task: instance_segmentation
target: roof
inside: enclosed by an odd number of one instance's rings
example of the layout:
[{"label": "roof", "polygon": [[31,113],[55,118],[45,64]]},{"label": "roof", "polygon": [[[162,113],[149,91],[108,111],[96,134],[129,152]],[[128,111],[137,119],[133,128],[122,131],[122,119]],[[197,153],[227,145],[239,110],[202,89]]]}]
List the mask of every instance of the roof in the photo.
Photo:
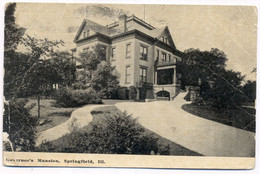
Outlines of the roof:
[{"label": "roof", "polygon": [[[103,35],[110,37],[123,34],[123,32],[119,29],[115,29],[114,26],[118,25],[118,22],[115,22],[106,26],[104,26],[102,25],[87,19],[84,19],[74,39],[74,42],[77,41],[80,35],[86,24],[94,31]],[[168,33],[170,38],[169,41],[172,46],[175,47],[174,43],[171,37],[171,35],[167,26],[156,28],[152,26],[144,21],[138,18],[133,15],[134,16],[130,16],[125,20],[129,21],[132,20],[136,20],[137,22],[142,23],[142,25],[149,28],[149,30],[147,30],[146,34],[154,38],[155,39],[160,39],[164,32]]]},{"label": "roof", "polygon": [[107,27],[100,24],[99,24],[87,19],[84,19],[74,39],[74,41],[77,40],[85,26],[86,22],[88,24],[90,28],[94,31],[108,36],[110,35],[110,31]]},{"label": "roof", "polygon": [[85,19],[86,23],[88,23],[88,24],[92,30],[93,30],[100,33],[105,35],[109,35],[109,33],[110,33],[108,28],[105,26],[99,24],[87,19]]},{"label": "roof", "polygon": [[151,30],[148,32],[146,33],[149,35],[155,38],[159,39],[163,33],[165,29],[167,26],[163,26],[165,27],[158,28]]}]

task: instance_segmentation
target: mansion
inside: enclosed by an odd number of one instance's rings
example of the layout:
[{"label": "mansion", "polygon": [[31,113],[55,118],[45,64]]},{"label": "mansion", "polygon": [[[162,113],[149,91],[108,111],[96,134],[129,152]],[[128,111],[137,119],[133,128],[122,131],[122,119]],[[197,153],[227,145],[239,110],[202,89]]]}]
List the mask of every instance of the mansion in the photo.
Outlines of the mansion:
[{"label": "mansion", "polygon": [[86,19],[84,19],[74,39],[76,46],[72,51],[76,56],[96,45],[101,45],[105,50],[106,61],[109,61],[115,68],[115,72],[113,72],[118,78],[121,89],[119,98],[128,99],[129,97],[129,87],[135,87],[136,91],[136,99],[144,100],[145,99],[154,99],[162,97],[172,99],[178,94],[180,86],[180,75],[177,68],[177,62],[181,60],[182,53],[178,50],[177,50],[169,30],[167,26],[156,28],[135,16],[131,16],[121,15],[116,22],[106,25],[102,25]]}]

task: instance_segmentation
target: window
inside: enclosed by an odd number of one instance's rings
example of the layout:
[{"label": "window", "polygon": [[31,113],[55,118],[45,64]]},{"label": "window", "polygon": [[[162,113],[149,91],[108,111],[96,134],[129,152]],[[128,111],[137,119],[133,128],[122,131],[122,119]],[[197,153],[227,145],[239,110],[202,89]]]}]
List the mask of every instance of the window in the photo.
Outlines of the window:
[{"label": "window", "polygon": [[125,83],[128,84],[130,83],[130,75],[131,77],[130,70],[130,66],[126,66],[126,70],[125,79]]},{"label": "window", "polygon": [[159,50],[157,50],[157,52],[156,59],[159,60]]},{"label": "window", "polygon": [[141,45],[140,48],[140,59],[143,60],[147,60],[148,54],[147,56],[148,52],[148,48],[145,46]]},{"label": "window", "polygon": [[164,61],[165,63],[166,59],[166,53],[162,52],[162,61]]},{"label": "window", "polygon": [[98,45],[98,46],[99,51],[98,56],[101,58],[99,59],[103,61],[106,60],[106,52],[107,46],[103,45]]},{"label": "window", "polygon": [[168,41],[167,38],[165,38],[165,42],[167,45]]},{"label": "window", "polygon": [[116,50],[115,47],[113,47],[111,52],[112,56],[112,60],[115,60],[116,51],[115,53]]},{"label": "window", "polygon": [[147,82],[147,68],[145,67],[140,67],[140,82]]},{"label": "window", "polygon": [[164,42],[164,38],[165,39],[163,35],[162,37],[162,41]]},{"label": "window", "polygon": [[90,34],[90,30],[87,30],[87,38]]},{"label": "window", "polygon": [[169,62],[171,62],[171,55],[169,53],[168,58]]},{"label": "window", "polygon": [[129,42],[126,46],[126,58],[130,58],[131,57],[130,52],[131,54],[131,44]]},{"label": "window", "polygon": [[84,51],[85,53],[89,51],[89,47],[87,47],[83,49],[83,53]]},{"label": "window", "polygon": [[83,32],[83,36],[85,39],[86,35],[86,31]]}]

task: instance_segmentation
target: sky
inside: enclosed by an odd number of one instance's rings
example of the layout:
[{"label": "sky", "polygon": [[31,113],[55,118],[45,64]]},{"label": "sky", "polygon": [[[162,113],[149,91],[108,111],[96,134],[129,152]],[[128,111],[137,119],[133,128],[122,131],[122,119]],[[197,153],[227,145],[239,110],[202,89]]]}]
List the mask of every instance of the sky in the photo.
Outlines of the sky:
[{"label": "sky", "polygon": [[58,40],[62,39],[66,44],[64,49],[70,49],[75,47],[73,40],[78,28],[85,17],[98,23],[105,25],[113,22],[117,20],[117,16],[122,13],[129,15],[133,14],[155,27],[168,26],[176,46],[181,52],[190,48],[200,49],[201,51],[208,50],[212,48],[217,48],[225,52],[228,58],[227,69],[238,71],[245,75],[247,80],[256,80],[256,74],[251,72],[256,66],[257,54],[257,9],[252,6],[218,6],[178,5],[143,5],[89,4],[57,4],[23,3],[18,3],[15,14],[17,24],[22,27],[25,27],[28,34],[39,38],[47,38],[51,40]]}]

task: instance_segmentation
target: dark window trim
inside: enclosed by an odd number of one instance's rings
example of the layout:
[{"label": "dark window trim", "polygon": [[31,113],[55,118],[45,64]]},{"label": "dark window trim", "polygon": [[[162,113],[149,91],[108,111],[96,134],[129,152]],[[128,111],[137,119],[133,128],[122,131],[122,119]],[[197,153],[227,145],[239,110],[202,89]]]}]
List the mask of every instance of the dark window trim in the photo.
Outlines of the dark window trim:
[{"label": "dark window trim", "polygon": [[113,55],[113,50],[117,49],[116,48],[116,46],[113,46],[111,50],[111,55],[112,59],[110,60],[114,61],[116,58],[115,57],[116,53],[114,54]]},{"label": "dark window trim", "polygon": [[[148,68],[149,67],[143,66],[139,66],[139,72],[140,70],[139,75],[139,81],[142,82],[147,82]],[[145,71],[143,71],[145,68],[146,72],[145,76],[144,75],[143,72]],[[145,77],[145,79],[145,80],[142,79]],[[142,71],[142,75],[140,75],[141,73]]]},{"label": "dark window trim", "polygon": [[[148,61],[148,48],[149,46],[142,44],[140,44],[140,49],[143,48],[147,49],[146,50],[146,60],[144,57],[144,53],[140,53],[142,52],[139,50],[140,54],[139,52],[140,56],[140,60]],[[144,52],[144,49],[141,50]]]},{"label": "dark window trim", "polygon": [[156,58],[158,61],[160,58],[160,50],[158,49],[156,49],[156,55],[157,53]]},{"label": "dark window trim", "polygon": [[[161,56],[161,61],[165,61],[166,63],[167,59],[167,53],[163,51],[161,52],[162,58]],[[164,60],[164,58],[165,58],[165,59]]]}]

